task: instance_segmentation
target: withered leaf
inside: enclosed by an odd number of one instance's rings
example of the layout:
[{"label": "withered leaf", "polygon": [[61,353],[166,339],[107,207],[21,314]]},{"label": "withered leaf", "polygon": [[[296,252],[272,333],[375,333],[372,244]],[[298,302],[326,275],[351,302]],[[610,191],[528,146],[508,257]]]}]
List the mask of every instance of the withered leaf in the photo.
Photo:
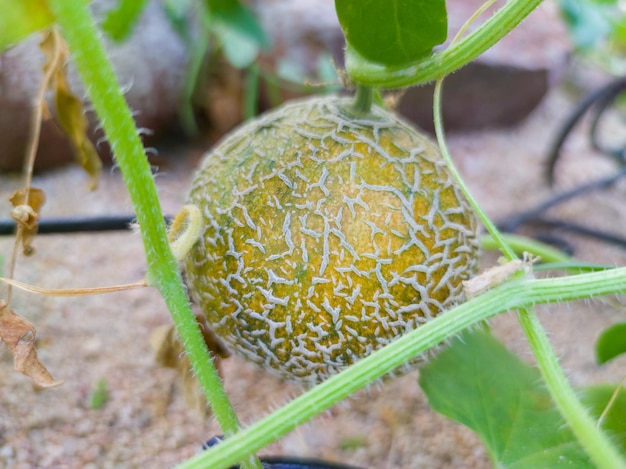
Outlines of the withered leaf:
[{"label": "withered leaf", "polygon": [[46,199],[45,191],[32,187],[27,191],[20,189],[14,192],[8,199],[14,207],[10,213],[11,218],[16,222],[21,229],[21,241],[23,248],[23,254],[30,255],[35,252],[32,244],[38,230],[38,223],[40,216],[41,208],[44,204]]},{"label": "withered leaf", "polygon": [[[56,117],[63,130],[69,138],[73,148],[77,162],[91,177],[90,190],[96,189],[101,171],[102,163],[94,147],[87,134],[88,122],[81,99],[72,93],[66,78],[67,68],[67,48],[58,30],[53,27],[49,35],[45,37],[40,46],[48,60],[44,68],[44,72],[51,72],[54,79],[49,83],[55,94]],[[54,66],[54,70],[49,69]]]},{"label": "withered leaf", "polygon": [[[150,336],[150,342],[155,354],[155,359],[158,364],[165,367],[176,369],[183,383],[183,389],[185,400],[188,406],[205,414],[209,411],[205,398],[198,382],[193,373],[191,365],[177,334],[174,325],[166,325],[155,329]],[[220,364],[221,360],[230,356],[229,352],[211,329],[203,316],[195,315],[200,326],[203,336],[216,367],[220,372]]]},{"label": "withered leaf", "polygon": [[9,308],[5,301],[0,301],[0,340],[4,342],[14,358],[14,368],[28,377],[38,386],[45,388],[61,385],[63,381],[55,380],[45,367],[38,359],[35,347],[36,331],[32,323]]},{"label": "withered leaf", "polygon": [[81,167],[91,176],[90,189],[94,190],[97,186],[101,171],[102,163],[92,143],[87,136],[88,122],[83,109],[82,101],[72,93],[67,82],[64,72],[57,74],[57,78],[56,99],[55,103],[57,114],[57,119],[71,140],[77,160]]}]

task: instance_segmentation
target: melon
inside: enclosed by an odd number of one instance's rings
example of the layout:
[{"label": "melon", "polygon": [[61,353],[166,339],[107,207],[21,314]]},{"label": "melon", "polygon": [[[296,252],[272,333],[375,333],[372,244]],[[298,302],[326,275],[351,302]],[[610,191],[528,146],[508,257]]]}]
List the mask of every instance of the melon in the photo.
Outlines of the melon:
[{"label": "melon", "polygon": [[188,202],[201,209],[202,233],[183,262],[191,297],[199,304],[212,327],[233,352],[290,381],[313,386],[464,300],[462,282],[474,275],[478,258],[477,221],[432,140],[387,110],[375,106],[366,114],[354,112],[351,99],[333,96],[294,101],[249,122],[225,137],[204,159],[192,183]]}]

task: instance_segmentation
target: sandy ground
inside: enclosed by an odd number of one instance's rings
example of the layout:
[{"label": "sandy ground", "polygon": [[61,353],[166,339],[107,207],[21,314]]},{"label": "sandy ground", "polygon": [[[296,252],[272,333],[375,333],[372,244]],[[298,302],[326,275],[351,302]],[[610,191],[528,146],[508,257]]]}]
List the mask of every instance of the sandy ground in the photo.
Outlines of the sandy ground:
[{"label": "sandy ground", "polygon": [[[186,406],[176,372],[156,366],[148,339],[152,330],[171,321],[157,292],[146,289],[93,297],[53,298],[15,292],[13,307],[37,325],[40,357],[63,386],[36,392],[26,378],[12,370],[12,356],[3,348],[0,354],[0,468],[103,468],[170,467],[198,452],[203,441],[220,432],[215,421]],[[415,468],[490,468],[487,454],[477,437],[464,428],[432,412],[416,383],[417,372],[385,384],[379,390],[360,394],[311,421],[267,449],[266,453],[322,457],[374,469]],[[541,178],[543,160],[553,134],[573,103],[562,90],[555,90],[527,121],[514,129],[450,136],[450,144],[462,172],[487,212],[497,220],[540,202],[551,193]],[[16,279],[48,288],[85,287],[139,281],[146,265],[139,237],[130,233],[122,233],[40,236],[36,241],[37,255],[19,260]],[[626,374],[626,361],[622,358],[603,368],[594,363],[593,344],[599,332],[614,322],[626,320],[626,311],[615,298],[538,308],[541,317],[570,380],[576,385],[619,380]],[[99,191],[87,193],[87,178],[78,168],[70,167],[36,177],[35,184],[49,195],[43,216],[69,216],[131,213],[131,206],[118,170],[104,172]],[[301,392],[233,357],[223,364],[225,384],[242,421],[249,424]],[[594,194],[553,211],[560,216],[620,233],[626,232],[625,184]],[[177,212],[200,154],[197,149],[161,147],[157,182],[166,214]],[[613,170],[611,165],[589,151],[585,138],[580,132],[569,142],[559,172],[560,190]],[[626,266],[626,251],[570,236],[577,255],[583,260]],[[497,334],[525,359],[531,360],[514,315],[508,314],[493,321]],[[21,184],[18,177],[0,176],[0,211],[8,214],[6,198]],[[108,400],[100,410],[90,407],[90,397],[99,380],[105,380],[109,391]],[[13,242],[9,236],[0,238],[0,253],[7,259]],[[495,263],[495,255],[487,254],[484,259],[485,266]]]}]

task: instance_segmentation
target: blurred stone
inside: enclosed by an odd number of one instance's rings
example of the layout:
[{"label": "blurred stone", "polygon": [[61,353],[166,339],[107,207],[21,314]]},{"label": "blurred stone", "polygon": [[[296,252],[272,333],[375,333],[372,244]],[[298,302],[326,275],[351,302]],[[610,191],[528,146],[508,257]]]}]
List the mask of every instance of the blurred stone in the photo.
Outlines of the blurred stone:
[{"label": "blurred stone", "polygon": [[[167,130],[175,120],[181,99],[188,59],[188,53],[185,44],[172,28],[162,6],[163,0],[151,0],[146,7],[131,37],[120,45],[104,39],[107,51],[130,106],[134,113],[138,127],[149,129],[153,136]],[[22,168],[27,144],[29,138],[31,114],[34,100],[41,83],[44,58],[39,48],[40,34],[34,34],[26,40],[0,55],[0,155],[0,171],[17,171]],[[40,142],[37,155],[36,169],[42,170],[73,161],[73,154],[68,141],[56,123],[48,119],[42,125]],[[114,0],[95,0],[92,5],[95,18],[103,18],[106,12],[118,3]],[[73,92],[78,96],[84,96],[85,92],[74,69],[70,67],[69,79]],[[101,140],[102,132],[98,130],[94,111],[87,111],[91,125],[90,136],[95,143]],[[109,146],[100,142],[97,146],[99,152],[105,159],[110,158]]]}]

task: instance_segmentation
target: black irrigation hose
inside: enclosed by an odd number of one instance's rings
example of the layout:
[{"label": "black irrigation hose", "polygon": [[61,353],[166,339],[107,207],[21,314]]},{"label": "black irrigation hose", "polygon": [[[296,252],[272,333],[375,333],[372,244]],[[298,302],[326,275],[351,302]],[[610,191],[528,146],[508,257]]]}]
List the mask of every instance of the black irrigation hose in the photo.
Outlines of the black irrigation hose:
[{"label": "black irrigation hose", "polygon": [[[559,231],[567,231],[604,242],[626,248],[626,238],[615,234],[591,228],[572,222],[553,219],[545,215],[546,211],[557,205],[595,190],[608,188],[626,176],[626,145],[610,147],[602,143],[599,134],[600,124],[607,110],[614,104],[616,99],[626,90],[626,77],[621,77],[591,92],[579,103],[568,117],[558,132],[549,152],[548,157],[545,176],[549,185],[553,186],[555,178],[555,169],[561,153],[562,147],[574,128],[587,112],[594,109],[589,131],[589,137],[592,148],[601,154],[612,157],[618,164],[620,168],[618,173],[555,195],[547,200],[528,210],[512,216],[497,225],[503,232],[514,232],[522,226],[541,227]],[[548,242],[567,249],[570,245],[552,232],[548,233],[536,231],[535,237],[544,239]]]},{"label": "black irrigation hose", "polygon": [[601,145],[597,137],[598,125],[605,111],[626,88],[626,77],[621,77],[588,94],[576,107],[567,119],[559,131],[555,140],[551,147],[548,158],[546,170],[546,180],[551,187],[554,184],[556,164],[561,154],[561,150],[566,140],[577,123],[581,120],[585,113],[595,105],[598,108],[592,122],[591,129],[591,141],[594,148],[598,151],[604,154],[610,155],[624,163],[624,149],[613,149],[607,148]]},{"label": "black irrigation hose", "polygon": [[[109,216],[66,218],[42,218],[39,222],[38,234],[59,234],[66,233],[95,232],[116,231],[129,230],[131,225],[136,219],[134,215],[128,215],[124,216]],[[6,219],[0,221],[0,235],[10,235],[14,234],[16,225],[13,220]],[[169,224],[170,218],[166,217],[165,221]]]},{"label": "black irrigation hose", "polygon": [[602,144],[598,136],[598,129],[606,111],[626,89],[626,78],[622,78],[614,82],[614,86],[606,89],[606,93],[601,96],[597,102],[597,108],[590,127],[590,139],[593,148],[600,153],[612,157],[620,166],[624,166],[626,162],[625,158],[626,148],[623,144],[618,147],[608,147]]},{"label": "black irrigation hose", "polygon": [[616,174],[582,185],[570,190],[562,192],[528,210],[515,215],[500,223],[498,225],[501,230],[507,232],[513,232],[522,225],[533,222],[541,217],[544,212],[553,207],[579,196],[588,194],[590,192],[595,190],[608,188],[626,176],[626,166]]},{"label": "black irrigation hose", "polygon": [[598,240],[610,244],[616,245],[622,248],[626,248],[626,238],[615,234],[591,228],[572,222],[553,219],[548,217],[538,216],[533,220],[533,224],[537,224],[554,229],[562,230]]}]

